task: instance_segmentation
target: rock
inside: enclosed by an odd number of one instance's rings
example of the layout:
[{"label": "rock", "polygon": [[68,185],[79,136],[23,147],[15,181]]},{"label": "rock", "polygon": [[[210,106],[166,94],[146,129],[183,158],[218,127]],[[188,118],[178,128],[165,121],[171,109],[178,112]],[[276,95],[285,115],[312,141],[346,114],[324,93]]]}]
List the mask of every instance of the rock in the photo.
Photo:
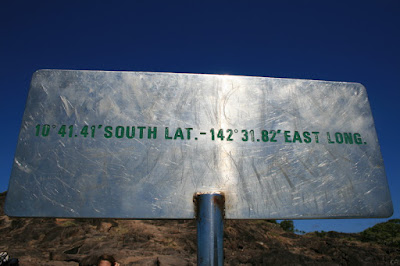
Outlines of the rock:
[{"label": "rock", "polygon": [[[105,254],[113,255],[121,265],[196,265],[197,250],[196,235],[196,223],[192,220],[157,220],[145,221],[102,219],[12,218],[5,216],[2,208],[4,203],[5,193],[0,193],[0,230],[1,236],[0,251],[7,251],[12,258],[19,258],[21,265],[47,265],[51,266],[76,265],[91,265],[95,264],[99,256]],[[360,234],[347,234],[334,232],[300,235],[283,231],[279,225],[263,220],[225,220],[224,225],[224,252],[226,265],[388,265],[392,262],[400,261],[400,252],[398,248],[372,242],[368,243],[362,242]]]},{"label": "rock", "polygon": [[101,232],[107,232],[112,228],[113,224],[108,222],[103,222],[98,226],[98,230]]}]

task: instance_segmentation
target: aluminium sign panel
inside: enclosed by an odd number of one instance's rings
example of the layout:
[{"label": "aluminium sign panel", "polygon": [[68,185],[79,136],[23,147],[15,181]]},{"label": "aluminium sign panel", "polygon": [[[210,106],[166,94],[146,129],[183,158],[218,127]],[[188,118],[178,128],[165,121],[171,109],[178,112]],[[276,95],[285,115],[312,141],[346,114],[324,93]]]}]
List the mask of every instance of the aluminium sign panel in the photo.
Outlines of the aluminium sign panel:
[{"label": "aluminium sign panel", "polygon": [[18,142],[5,208],[7,214],[11,216],[64,217],[108,217],[112,218],[177,219],[194,217],[193,194],[200,192],[224,192],[226,199],[225,213],[227,219],[288,219],[366,217],[389,217],[393,211],[382,158],[366,91],[362,85],[357,83],[219,75],[161,73],[54,70],[39,70],[33,76]]}]

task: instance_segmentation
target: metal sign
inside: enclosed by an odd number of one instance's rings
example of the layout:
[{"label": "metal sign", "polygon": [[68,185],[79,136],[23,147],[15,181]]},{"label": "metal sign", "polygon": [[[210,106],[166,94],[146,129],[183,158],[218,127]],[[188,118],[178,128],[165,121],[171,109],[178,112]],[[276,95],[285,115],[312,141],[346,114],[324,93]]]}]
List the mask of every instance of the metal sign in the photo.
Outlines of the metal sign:
[{"label": "metal sign", "polygon": [[225,219],[263,218],[270,219],[337,218],[346,217],[386,217],[392,215],[393,210],[379,145],[365,88],[361,84],[353,83],[237,76],[135,72],[40,70],[33,77],[21,128],[5,208],[9,216],[66,217],[157,218],[194,218],[193,197],[195,193],[221,191],[225,196]]}]

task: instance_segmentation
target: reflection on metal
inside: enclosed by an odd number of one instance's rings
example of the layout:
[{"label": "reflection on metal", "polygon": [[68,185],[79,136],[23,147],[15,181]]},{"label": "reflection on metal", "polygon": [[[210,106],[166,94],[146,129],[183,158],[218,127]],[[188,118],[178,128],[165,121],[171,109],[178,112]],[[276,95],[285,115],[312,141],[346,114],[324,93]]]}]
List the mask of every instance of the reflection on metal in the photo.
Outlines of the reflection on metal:
[{"label": "reflection on metal", "polygon": [[70,217],[157,218],[189,219],[195,217],[192,203],[193,193],[219,190],[225,193],[226,219],[292,219],[358,217],[384,217],[392,215],[392,207],[383,162],[366,91],[361,84],[351,83],[240,76],[129,72],[40,70],[33,76],[17,146],[5,209],[9,216]]},{"label": "reflection on metal", "polygon": [[223,265],[223,231],[224,195],[218,192],[213,193],[199,194],[195,196],[195,202],[197,210],[197,246],[198,250],[197,253],[197,265]]}]

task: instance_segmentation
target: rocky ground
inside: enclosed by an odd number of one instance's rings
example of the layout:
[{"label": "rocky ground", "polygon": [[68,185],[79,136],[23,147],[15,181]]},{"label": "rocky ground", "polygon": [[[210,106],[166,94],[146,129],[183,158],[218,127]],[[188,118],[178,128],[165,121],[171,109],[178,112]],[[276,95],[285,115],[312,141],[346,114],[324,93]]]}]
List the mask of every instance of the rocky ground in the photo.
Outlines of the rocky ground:
[{"label": "rocky ground", "polygon": [[[123,265],[196,265],[196,223],[191,220],[128,220],[94,219],[12,218],[4,215],[3,209],[5,193],[1,193],[0,198],[0,251],[7,251],[11,257],[19,258],[21,265],[93,265],[100,254],[111,254]],[[362,242],[360,234],[349,234],[330,232],[323,234],[311,233],[300,235],[283,231],[279,225],[263,220],[226,220],[224,224],[224,252],[226,265],[393,265],[400,264],[400,248],[369,242]]]}]

